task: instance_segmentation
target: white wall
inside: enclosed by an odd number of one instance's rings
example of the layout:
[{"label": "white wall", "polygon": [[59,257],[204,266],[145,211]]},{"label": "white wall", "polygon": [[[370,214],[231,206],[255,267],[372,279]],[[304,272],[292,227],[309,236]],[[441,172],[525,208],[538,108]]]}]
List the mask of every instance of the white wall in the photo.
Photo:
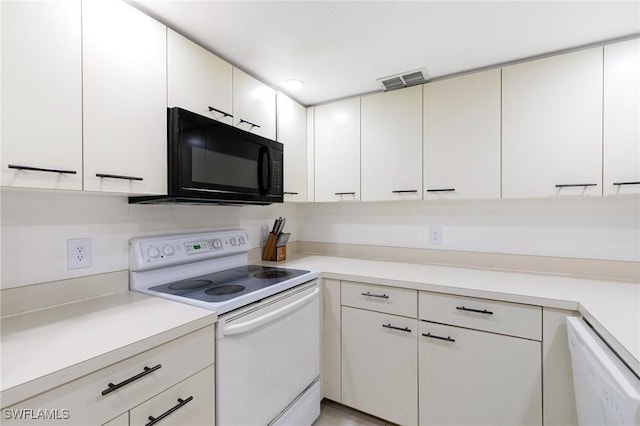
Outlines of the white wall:
[{"label": "white wall", "polygon": [[[1,277],[0,288],[8,288],[75,277],[128,269],[128,240],[134,236],[190,230],[204,230],[226,228],[247,228],[253,248],[261,246],[261,226],[271,227],[276,216],[287,216],[286,231],[292,233],[291,240],[296,241],[297,219],[297,206],[288,204],[284,205],[231,207],[227,206],[191,206],[181,205],[167,206],[129,205],[125,196],[98,195],[50,192],[46,193],[30,190],[1,190]],[[66,267],[66,239],[91,237],[93,263],[91,268],[68,271]]]},{"label": "white wall", "polygon": [[[318,242],[452,250],[628,261],[640,261],[640,198],[594,198],[507,200],[421,201],[366,203],[326,203],[301,205],[298,217],[299,229],[298,240]],[[442,225],[443,239],[441,246],[428,246],[428,230],[431,225]]]}]

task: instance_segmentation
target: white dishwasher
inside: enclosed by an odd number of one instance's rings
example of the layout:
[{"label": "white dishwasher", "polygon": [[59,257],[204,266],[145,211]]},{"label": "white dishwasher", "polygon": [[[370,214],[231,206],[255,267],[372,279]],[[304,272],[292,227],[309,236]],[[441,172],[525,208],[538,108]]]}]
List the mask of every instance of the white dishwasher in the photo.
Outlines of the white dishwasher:
[{"label": "white dishwasher", "polygon": [[578,422],[580,426],[593,425],[640,425],[640,378],[631,371],[582,318],[576,317],[567,318],[569,348],[571,356]]}]

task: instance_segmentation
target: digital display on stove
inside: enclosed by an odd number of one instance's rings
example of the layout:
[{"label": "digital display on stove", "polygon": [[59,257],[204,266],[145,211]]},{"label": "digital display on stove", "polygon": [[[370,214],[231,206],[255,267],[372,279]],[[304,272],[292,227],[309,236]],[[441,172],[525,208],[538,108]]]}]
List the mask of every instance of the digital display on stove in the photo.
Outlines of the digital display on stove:
[{"label": "digital display on stove", "polygon": [[194,250],[199,250],[201,249],[201,245],[197,244],[194,244],[193,247]]}]

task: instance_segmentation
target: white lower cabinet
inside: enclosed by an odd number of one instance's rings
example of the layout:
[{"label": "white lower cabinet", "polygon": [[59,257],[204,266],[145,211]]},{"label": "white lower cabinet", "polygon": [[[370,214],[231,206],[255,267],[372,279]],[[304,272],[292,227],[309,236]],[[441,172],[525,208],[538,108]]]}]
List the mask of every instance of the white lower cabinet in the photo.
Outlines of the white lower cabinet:
[{"label": "white lower cabinet", "polygon": [[417,421],[417,327],[417,319],[403,317],[342,306],[342,403],[346,405],[401,425],[415,425]]},{"label": "white lower cabinet", "polygon": [[419,425],[542,425],[542,417],[541,343],[536,341],[422,321],[419,326]]}]

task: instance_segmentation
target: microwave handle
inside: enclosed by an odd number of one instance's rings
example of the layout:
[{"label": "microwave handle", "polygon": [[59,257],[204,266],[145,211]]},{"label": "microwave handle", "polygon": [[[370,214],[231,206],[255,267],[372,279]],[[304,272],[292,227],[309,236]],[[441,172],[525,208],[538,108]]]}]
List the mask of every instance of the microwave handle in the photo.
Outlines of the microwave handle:
[{"label": "microwave handle", "polygon": [[[261,195],[268,194],[271,186],[271,177],[272,173],[271,166],[271,156],[268,147],[262,146],[259,151],[258,170],[258,181],[259,191]],[[267,178],[265,185],[264,176],[265,158],[266,156]]]}]

